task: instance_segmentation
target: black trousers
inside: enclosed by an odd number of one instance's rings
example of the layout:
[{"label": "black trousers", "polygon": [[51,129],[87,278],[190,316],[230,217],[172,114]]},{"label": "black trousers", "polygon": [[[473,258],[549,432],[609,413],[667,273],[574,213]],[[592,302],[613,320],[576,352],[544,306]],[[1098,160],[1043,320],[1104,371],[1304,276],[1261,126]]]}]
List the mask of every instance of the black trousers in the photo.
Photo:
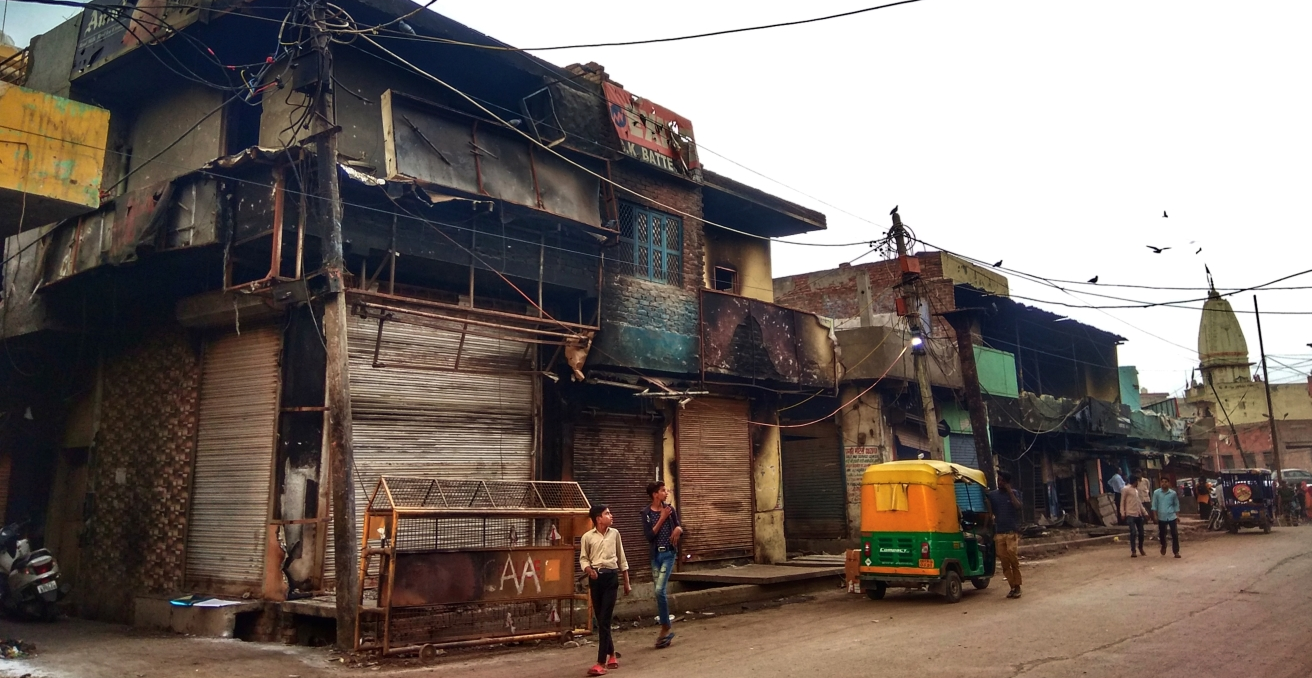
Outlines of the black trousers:
[{"label": "black trousers", "polygon": [[1142,552],[1145,535],[1145,518],[1141,516],[1130,516],[1126,518],[1129,529],[1129,541],[1132,554],[1134,554],[1137,548],[1138,552]]},{"label": "black trousers", "polygon": [[1158,520],[1159,540],[1162,552],[1165,553],[1167,532],[1169,528],[1172,550],[1173,554],[1179,554],[1178,520],[1162,521]]},{"label": "black trousers", "polygon": [[615,603],[618,595],[619,575],[616,570],[602,570],[596,579],[590,579],[590,592],[598,638],[598,663],[604,666],[607,658],[614,653],[614,647],[611,628]]}]

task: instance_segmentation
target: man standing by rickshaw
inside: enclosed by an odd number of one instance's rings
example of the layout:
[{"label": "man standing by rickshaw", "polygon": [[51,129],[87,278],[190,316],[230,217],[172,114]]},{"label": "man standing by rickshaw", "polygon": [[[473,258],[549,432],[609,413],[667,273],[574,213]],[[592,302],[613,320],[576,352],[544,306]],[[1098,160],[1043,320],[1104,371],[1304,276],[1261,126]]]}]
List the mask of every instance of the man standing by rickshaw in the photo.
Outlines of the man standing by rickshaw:
[{"label": "man standing by rickshaw", "polygon": [[1021,576],[1018,557],[1019,537],[1022,504],[1019,492],[1012,488],[1010,473],[1000,470],[997,474],[998,489],[989,493],[988,498],[993,515],[995,530],[995,547],[998,558],[1002,565],[1004,575],[1011,588],[1006,598],[1021,598]]}]

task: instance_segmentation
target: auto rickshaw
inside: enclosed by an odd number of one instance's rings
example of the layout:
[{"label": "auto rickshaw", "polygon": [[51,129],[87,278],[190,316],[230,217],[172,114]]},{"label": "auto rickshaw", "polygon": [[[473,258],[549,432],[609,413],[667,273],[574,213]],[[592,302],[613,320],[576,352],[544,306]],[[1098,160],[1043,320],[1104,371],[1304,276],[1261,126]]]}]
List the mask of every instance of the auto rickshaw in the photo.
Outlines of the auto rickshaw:
[{"label": "auto rickshaw", "polygon": [[964,580],[969,580],[976,589],[986,589],[995,570],[995,556],[990,509],[984,497],[986,478],[980,471],[948,462],[924,460],[904,460],[871,465],[863,474],[861,493],[861,533],[860,582],[870,600],[882,599],[888,587],[927,588],[943,595],[950,604],[961,601]]},{"label": "auto rickshaw", "polygon": [[1230,533],[1237,533],[1240,528],[1254,528],[1259,527],[1266,533],[1270,532],[1274,523],[1275,489],[1271,471],[1266,469],[1231,469],[1220,472],[1221,497],[1224,506],[1223,517],[1223,524]]}]

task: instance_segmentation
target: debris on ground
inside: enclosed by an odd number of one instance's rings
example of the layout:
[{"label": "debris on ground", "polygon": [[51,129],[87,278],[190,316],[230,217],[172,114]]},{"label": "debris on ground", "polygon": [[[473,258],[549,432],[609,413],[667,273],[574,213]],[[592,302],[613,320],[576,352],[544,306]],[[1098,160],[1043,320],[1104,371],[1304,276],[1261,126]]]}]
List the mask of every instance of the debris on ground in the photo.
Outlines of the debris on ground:
[{"label": "debris on ground", "polygon": [[5,639],[0,642],[0,657],[7,659],[17,659],[35,656],[36,652],[35,644],[27,643],[21,640]]}]

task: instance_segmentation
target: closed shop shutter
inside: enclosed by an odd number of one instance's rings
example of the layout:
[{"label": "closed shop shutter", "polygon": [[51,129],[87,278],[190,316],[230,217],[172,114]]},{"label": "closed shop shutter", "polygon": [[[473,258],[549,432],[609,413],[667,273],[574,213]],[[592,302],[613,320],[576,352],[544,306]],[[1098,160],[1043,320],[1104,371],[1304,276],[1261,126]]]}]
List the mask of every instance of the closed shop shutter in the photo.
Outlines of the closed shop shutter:
[{"label": "closed shop shutter", "polygon": [[927,437],[922,431],[906,426],[897,426],[894,430],[896,441],[895,460],[913,460],[919,458],[921,454],[926,459],[930,458],[929,452],[929,443]]},{"label": "closed shop shutter", "polygon": [[785,429],[782,443],[784,496],[785,534],[790,539],[840,539],[845,536],[847,519],[846,490],[838,431],[834,424],[828,422],[799,429]]},{"label": "closed shop shutter", "polygon": [[187,535],[186,574],[188,585],[200,591],[232,591],[237,587],[257,592],[262,589],[278,405],[281,335],[276,327],[251,329],[209,340],[205,346],[202,369],[191,509]]},{"label": "closed shop shutter", "polygon": [[651,575],[648,560],[649,547],[643,535],[642,510],[651,504],[646,492],[646,485],[656,479],[658,462],[658,443],[661,430],[658,424],[633,417],[610,417],[600,415],[583,419],[575,425],[573,440],[573,480],[578,482],[592,505],[605,504],[611,511],[615,520],[614,525],[623,537],[632,577],[635,581],[650,581]]},{"label": "closed shop shutter", "polygon": [[754,500],[751,473],[751,447],[748,428],[748,405],[746,401],[715,398],[696,398],[680,411],[677,424],[678,466],[677,494],[681,515],[688,532],[681,555],[686,560],[705,560],[747,557],[754,553]]},{"label": "closed shop shutter", "polygon": [[[521,342],[470,335],[458,323],[445,328],[385,321],[379,346],[379,320],[352,316],[348,325],[348,338],[357,531],[370,495],[382,475],[497,480],[532,480],[535,431],[535,380],[533,347]],[[332,536],[325,555],[325,578],[333,578]]]},{"label": "closed shop shutter", "polygon": [[[948,441],[952,463],[975,469],[980,468],[973,435],[965,434],[951,434]],[[959,508],[980,511],[984,504],[984,489],[977,485],[964,483],[957,483],[956,490]]]}]

